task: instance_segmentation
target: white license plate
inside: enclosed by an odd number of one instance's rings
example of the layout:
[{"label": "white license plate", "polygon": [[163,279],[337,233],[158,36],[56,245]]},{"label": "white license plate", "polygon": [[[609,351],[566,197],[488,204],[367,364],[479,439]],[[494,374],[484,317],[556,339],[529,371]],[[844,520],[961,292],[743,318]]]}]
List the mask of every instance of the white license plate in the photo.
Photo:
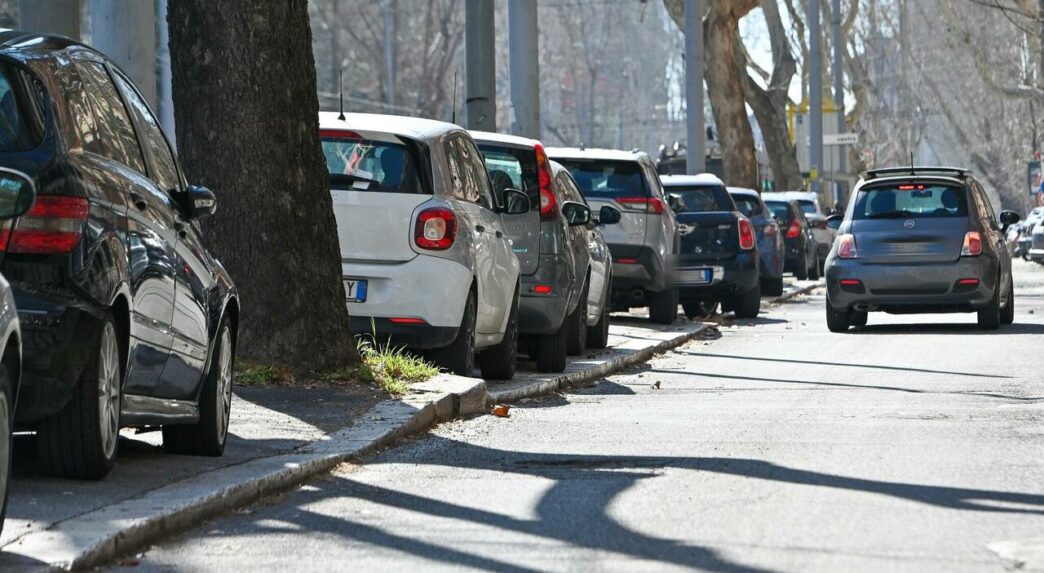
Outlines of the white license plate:
[{"label": "white license plate", "polygon": [[344,288],[347,302],[352,302],[361,303],[366,301],[367,293],[367,280],[357,279],[343,279]]},{"label": "white license plate", "polygon": [[707,268],[705,269],[687,269],[678,271],[678,283],[685,285],[698,285],[711,284],[713,275],[712,269]]}]

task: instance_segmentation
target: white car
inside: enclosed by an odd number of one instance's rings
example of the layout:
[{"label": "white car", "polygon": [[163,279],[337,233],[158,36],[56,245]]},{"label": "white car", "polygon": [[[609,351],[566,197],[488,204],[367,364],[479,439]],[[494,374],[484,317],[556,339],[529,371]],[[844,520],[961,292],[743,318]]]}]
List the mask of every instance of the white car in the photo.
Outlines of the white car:
[{"label": "white car", "polygon": [[531,200],[521,191],[506,190],[501,206],[494,197],[482,157],[469,134],[457,125],[417,118],[382,115],[320,113],[320,131],[329,174],[340,245],[345,291],[354,334],[373,334],[378,342],[427,351],[435,364],[458,375],[472,376],[477,358],[484,378],[509,379],[514,375],[517,350],[519,283],[520,266],[501,216],[528,212]]}]

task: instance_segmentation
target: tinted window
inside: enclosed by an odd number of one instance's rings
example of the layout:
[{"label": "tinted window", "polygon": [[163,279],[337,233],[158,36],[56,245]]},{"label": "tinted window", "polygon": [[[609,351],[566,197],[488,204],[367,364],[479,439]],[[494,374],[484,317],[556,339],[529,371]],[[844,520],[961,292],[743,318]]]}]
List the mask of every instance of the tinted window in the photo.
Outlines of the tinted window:
[{"label": "tinted window", "polygon": [[667,193],[678,196],[684,204],[680,212],[705,212],[732,211],[734,207],[725,189],[719,186],[709,185],[711,186],[670,186],[666,188]]},{"label": "tinted window", "polygon": [[813,201],[805,200],[797,200],[798,205],[804,213],[809,214],[818,214],[815,203]]},{"label": "tinted window", "polygon": [[42,100],[42,89],[37,81],[28,74],[6,64],[0,64],[0,152],[9,152],[26,151],[36,148],[42,141],[44,126]]},{"label": "tinted window", "polygon": [[769,210],[773,213],[773,217],[782,221],[787,224],[789,224],[792,218],[792,214],[789,203],[777,201],[766,201],[765,203]]},{"label": "tinted window", "polygon": [[158,123],[151,111],[127,80],[117,73],[114,77],[131,109],[138,120],[141,131],[141,140],[151,160],[151,179],[163,190],[169,192],[179,191],[181,187],[179,176],[173,155]]},{"label": "tinted window", "polygon": [[322,146],[328,168],[331,189],[393,193],[424,193],[418,174],[418,170],[414,155],[405,144],[367,140],[345,134],[345,136],[327,135],[322,136]]},{"label": "tinted window", "polygon": [[508,188],[515,188],[528,194],[533,204],[539,204],[538,178],[536,168],[536,155],[534,150],[509,147],[490,144],[477,143],[479,149],[484,154],[485,166],[498,199],[502,199],[502,192]]},{"label": "tinted window", "polygon": [[906,184],[861,190],[858,194],[853,215],[854,219],[925,218],[965,217],[968,213],[967,196],[963,189],[945,185]]},{"label": "tinted window", "polygon": [[747,195],[738,194],[732,196],[734,202],[737,208],[741,213],[749,218],[761,214],[761,206],[757,198]]},{"label": "tinted window", "polygon": [[102,154],[143,174],[146,172],[142,155],[134,130],[126,109],[105,69],[97,63],[83,63],[78,66],[89,104],[95,117],[100,141]]},{"label": "tinted window", "polygon": [[632,161],[613,161],[558,159],[553,159],[568,169],[580,190],[586,197],[593,198],[648,197],[650,193],[645,184],[644,173],[640,164]]}]

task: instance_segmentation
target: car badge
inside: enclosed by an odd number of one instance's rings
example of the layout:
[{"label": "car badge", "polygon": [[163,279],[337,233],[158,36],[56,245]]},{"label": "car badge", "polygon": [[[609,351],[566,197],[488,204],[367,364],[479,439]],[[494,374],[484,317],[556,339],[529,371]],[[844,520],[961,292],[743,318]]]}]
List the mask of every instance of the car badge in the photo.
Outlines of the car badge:
[{"label": "car badge", "polygon": [[904,223],[904,227],[908,229],[914,228],[915,224],[915,220],[906,220]]}]

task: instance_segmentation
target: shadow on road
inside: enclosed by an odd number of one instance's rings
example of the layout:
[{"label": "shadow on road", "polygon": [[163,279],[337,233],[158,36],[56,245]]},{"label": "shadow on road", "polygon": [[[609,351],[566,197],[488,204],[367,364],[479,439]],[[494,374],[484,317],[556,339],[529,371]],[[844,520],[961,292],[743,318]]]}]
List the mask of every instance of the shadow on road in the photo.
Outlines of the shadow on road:
[{"label": "shadow on road", "polygon": [[811,361],[794,359],[761,357],[706,353],[676,350],[675,353],[704,358],[718,358],[732,360],[739,360],[773,362],[793,364],[800,364],[818,366],[829,366],[898,371],[973,377],[1004,379],[1012,379],[1010,376],[929,369],[904,366],[894,366],[852,363]]},{"label": "shadow on road", "polygon": [[864,327],[851,329],[845,334],[852,335],[932,334],[937,335],[1036,335],[1044,334],[1044,325],[1033,323],[1017,323],[1002,327],[996,330],[984,330],[974,323],[896,323],[894,324],[871,324]]}]

